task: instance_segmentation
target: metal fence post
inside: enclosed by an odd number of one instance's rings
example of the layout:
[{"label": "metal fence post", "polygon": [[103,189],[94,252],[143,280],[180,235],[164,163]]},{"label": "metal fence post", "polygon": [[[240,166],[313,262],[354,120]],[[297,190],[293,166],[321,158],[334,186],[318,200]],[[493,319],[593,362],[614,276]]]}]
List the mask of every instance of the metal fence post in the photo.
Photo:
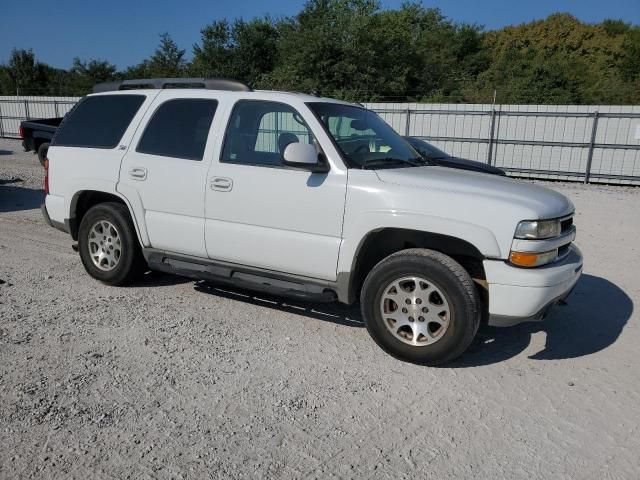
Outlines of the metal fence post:
[{"label": "metal fence post", "polygon": [[594,150],[594,146],[596,138],[598,123],[599,116],[599,112],[596,110],[593,115],[593,119],[591,135],[588,153],[584,184],[589,184],[590,179],[592,164]]},{"label": "metal fence post", "polygon": [[28,103],[28,100],[25,99],[24,101],[24,105],[25,111],[26,120],[29,120],[30,118]]},{"label": "metal fence post", "polygon": [[407,106],[405,113],[406,117],[405,128],[405,136],[409,136],[410,126],[410,117],[411,111],[409,107]]},{"label": "metal fence post", "polygon": [[494,107],[491,112],[490,128],[490,132],[488,140],[487,165],[491,165],[492,163],[493,149],[494,141],[495,127],[496,111]]},{"label": "metal fence post", "polygon": [[2,105],[0,101],[0,138],[4,138],[5,135],[3,125],[4,118],[2,114]]},{"label": "metal fence post", "polygon": [[54,99],[54,105],[55,117],[59,117],[58,101]]}]

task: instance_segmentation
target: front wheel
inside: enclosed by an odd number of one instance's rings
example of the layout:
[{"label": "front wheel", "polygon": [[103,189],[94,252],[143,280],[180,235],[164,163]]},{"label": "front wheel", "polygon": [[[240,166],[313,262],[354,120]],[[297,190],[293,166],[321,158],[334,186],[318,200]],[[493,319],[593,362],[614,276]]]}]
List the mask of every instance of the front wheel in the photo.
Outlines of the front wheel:
[{"label": "front wheel", "polygon": [[441,253],[424,249],[408,249],[389,256],[374,267],[365,280],[361,294],[361,308],[368,332],[378,345],[396,358],[423,365],[436,365],[448,362],[459,356],[468,348],[478,329],[480,318],[479,299],[471,277],[455,260]]},{"label": "front wheel", "polygon": [[78,235],[78,245],[81,259],[87,273],[94,278],[110,285],[123,285],[131,282],[144,272],[145,264],[132,220],[126,207],[118,203],[102,203],[91,208],[84,216],[80,224]]}]

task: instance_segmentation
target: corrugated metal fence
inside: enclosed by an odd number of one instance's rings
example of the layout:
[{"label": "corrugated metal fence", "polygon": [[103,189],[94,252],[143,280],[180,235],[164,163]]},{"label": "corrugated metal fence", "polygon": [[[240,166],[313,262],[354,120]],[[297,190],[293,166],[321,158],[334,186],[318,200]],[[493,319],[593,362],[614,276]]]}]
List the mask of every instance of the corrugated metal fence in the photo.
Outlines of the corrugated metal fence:
[{"label": "corrugated metal fence", "polygon": [[425,104],[372,103],[365,106],[376,111],[401,134],[425,139],[450,154],[495,165],[504,169],[512,176],[562,180],[640,185],[640,106],[503,105]]},{"label": "corrugated metal fence", "polygon": [[[510,105],[387,103],[373,103],[365,105],[377,112],[401,134],[422,138],[453,155],[489,163],[504,168],[511,176],[548,179],[640,185],[640,106],[594,106]],[[78,101],[77,97],[0,97],[0,137],[18,137],[18,128],[21,120],[62,116]]]},{"label": "corrugated metal fence", "polygon": [[31,119],[51,118],[64,116],[81,97],[48,97],[28,96],[24,97],[6,96],[0,96],[0,137],[13,138],[19,138],[19,126],[21,121]]}]

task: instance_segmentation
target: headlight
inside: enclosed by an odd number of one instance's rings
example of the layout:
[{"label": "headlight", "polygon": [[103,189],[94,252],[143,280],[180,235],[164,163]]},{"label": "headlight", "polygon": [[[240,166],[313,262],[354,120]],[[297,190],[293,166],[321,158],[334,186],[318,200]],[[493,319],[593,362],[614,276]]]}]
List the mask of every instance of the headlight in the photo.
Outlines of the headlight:
[{"label": "headlight", "polygon": [[536,267],[548,264],[556,260],[559,251],[555,249],[551,251],[541,253],[523,252],[510,252],[510,262],[514,265],[522,267]]},{"label": "headlight", "polygon": [[518,224],[515,234],[515,238],[522,239],[536,240],[537,239],[546,239],[559,236],[561,232],[561,225],[560,220],[555,219],[553,220],[523,221]]}]

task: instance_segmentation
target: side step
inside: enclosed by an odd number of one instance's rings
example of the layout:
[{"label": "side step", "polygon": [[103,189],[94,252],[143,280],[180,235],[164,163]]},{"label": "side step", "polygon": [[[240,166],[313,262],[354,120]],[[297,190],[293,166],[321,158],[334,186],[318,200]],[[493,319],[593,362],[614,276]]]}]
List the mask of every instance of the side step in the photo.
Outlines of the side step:
[{"label": "side step", "polygon": [[329,283],[324,284],[309,282],[278,273],[261,271],[237,265],[220,263],[197,258],[178,255],[152,249],[143,249],[143,253],[150,269],[163,272],[200,280],[210,281],[214,283],[267,293],[272,295],[296,298],[302,300],[317,302],[333,302],[337,300],[337,296]]}]

